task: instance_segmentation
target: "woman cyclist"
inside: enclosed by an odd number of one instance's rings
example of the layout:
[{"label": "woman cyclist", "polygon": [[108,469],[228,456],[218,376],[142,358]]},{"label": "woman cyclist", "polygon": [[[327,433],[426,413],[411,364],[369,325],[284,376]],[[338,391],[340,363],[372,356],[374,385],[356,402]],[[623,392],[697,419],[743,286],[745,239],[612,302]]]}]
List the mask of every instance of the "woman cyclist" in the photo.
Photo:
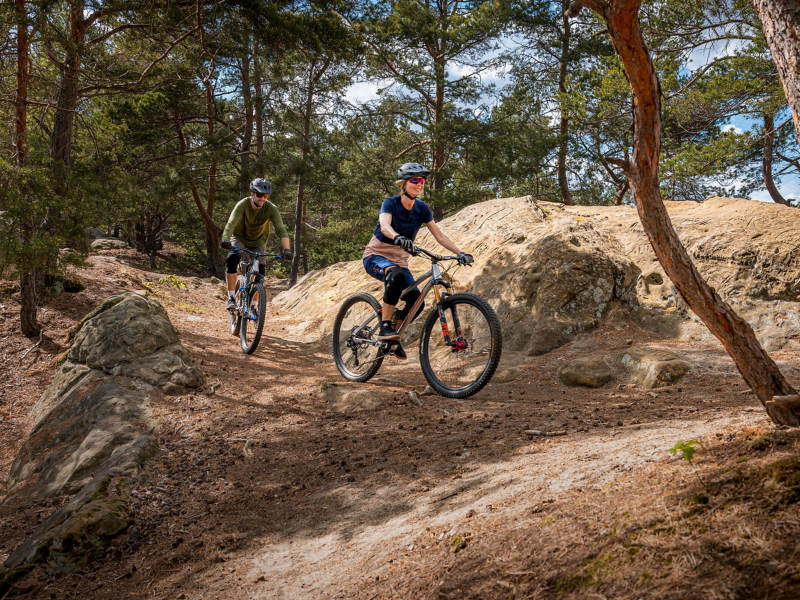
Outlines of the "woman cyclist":
[{"label": "woman cyclist", "polygon": [[421,291],[416,287],[405,296],[405,307],[395,315],[394,311],[402,292],[414,283],[415,279],[408,268],[408,260],[420,227],[425,224],[438,243],[458,256],[458,264],[463,265],[472,264],[473,256],[462,252],[440,229],[435,222],[429,206],[418,198],[431,171],[417,163],[405,163],[398,169],[396,184],[401,187],[401,194],[388,198],[383,202],[374,234],[364,251],[363,262],[367,274],[385,283],[382,313],[382,320],[378,340],[395,342],[395,355],[402,359],[406,358],[405,352],[397,341],[400,337],[393,327],[393,316],[402,322],[419,297]]}]

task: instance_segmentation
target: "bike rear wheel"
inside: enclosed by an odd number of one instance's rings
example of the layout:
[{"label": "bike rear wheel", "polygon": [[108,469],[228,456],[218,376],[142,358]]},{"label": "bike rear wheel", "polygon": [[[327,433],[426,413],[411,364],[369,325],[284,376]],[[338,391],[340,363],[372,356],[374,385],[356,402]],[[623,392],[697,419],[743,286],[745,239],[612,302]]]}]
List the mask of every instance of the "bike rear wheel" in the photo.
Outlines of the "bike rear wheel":
[{"label": "bike rear wheel", "polygon": [[241,274],[237,280],[235,296],[236,304],[236,309],[230,312],[230,322],[231,334],[234,336],[239,336],[242,318],[243,304],[244,306],[243,298],[243,294],[240,290],[244,285],[244,280]]},{"label": "bike rear wheel", "polygon": [[376,338],[380,328],[380,305],[374,297],[365,293],[358,293],[346,299],[339,310],[335,319],[332,342],[334,360],[339,371],[346,380],[364,382],[373,377],[380,367],[384,357],[379,347],[368,343]]},{"label": "bike rear wheel", "polygon": [[434,309],[429,315],[424,324],[420,340],[420,361],[424,376],[433,389],[443,396],[453,398],[465,398],[478,392],[488,383],[498,366],[502,349],[500,322],[494,310],[481,298],[472,294],[464,293],[448,296],[441,304],[452,346],[446,346],[438,311]]},{"label": "bike rear wheel", "polygon": [[261,337],[264,325],[266,309],[266,293],[262,283],[253,283],[248,290],[248,299],[247,314],[242,314],[240,337],[242,351],[248,354],[252,354],[256,349]]}]

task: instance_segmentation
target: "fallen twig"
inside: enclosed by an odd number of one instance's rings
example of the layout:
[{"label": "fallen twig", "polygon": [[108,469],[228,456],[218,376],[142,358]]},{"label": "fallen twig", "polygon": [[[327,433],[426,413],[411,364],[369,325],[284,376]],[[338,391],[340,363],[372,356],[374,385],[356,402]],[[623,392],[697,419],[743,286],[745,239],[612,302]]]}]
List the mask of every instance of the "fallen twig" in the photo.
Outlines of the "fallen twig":
[{"label": "fallen twig", "polygon": [[411,399],[412,403],[416,405],[417,406],[421,406],[422,402],[415,392],[413,390],[409,392],[409,398]]},{"label": "fallen twig", "polygon": [[20,365],[24,359],[33,349],[38,347],[41,343],[43,339],[43,335],[44,329],[41,329],[39,339],[37,343],[26,351],[22,356],[19,361]]},{"label": "fallen twig", "polygon": [[565,431],[554,431],[546,432],[538,430],[525,430],[525,434],[532,436],[552,437],[557,436],[562,436],[568,433]]}]

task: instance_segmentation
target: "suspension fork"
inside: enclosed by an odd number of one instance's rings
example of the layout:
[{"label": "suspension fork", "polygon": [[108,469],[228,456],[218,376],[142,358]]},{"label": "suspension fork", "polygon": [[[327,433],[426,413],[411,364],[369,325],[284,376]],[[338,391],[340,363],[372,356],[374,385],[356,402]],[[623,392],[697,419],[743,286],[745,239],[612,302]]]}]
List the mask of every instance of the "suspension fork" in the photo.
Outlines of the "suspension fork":
[{"label": "suspension fork", "polygon": [[[436,306],[446,345],[451,347],[457,344],[450,339],[450,332],[447,325],[445,312],[442,299],[439,292],[437,284],[433,286],[436,302]],[[462,335],[462,331],[459,318],[455,306],[450,309],[451,311],[456,339],[459,339]]]}]

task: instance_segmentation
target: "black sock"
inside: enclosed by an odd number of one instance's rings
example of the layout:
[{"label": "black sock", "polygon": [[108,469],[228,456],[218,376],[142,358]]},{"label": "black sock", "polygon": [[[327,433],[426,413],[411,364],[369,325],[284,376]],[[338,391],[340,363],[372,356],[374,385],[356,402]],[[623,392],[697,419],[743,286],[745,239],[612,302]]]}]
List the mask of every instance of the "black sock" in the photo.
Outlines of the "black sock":
[{"label": "black sock", "polygon": [[393,329],[393,322],[391,321],[385,321],[385,320],[382,322],[383,326],[389,327]]}]

